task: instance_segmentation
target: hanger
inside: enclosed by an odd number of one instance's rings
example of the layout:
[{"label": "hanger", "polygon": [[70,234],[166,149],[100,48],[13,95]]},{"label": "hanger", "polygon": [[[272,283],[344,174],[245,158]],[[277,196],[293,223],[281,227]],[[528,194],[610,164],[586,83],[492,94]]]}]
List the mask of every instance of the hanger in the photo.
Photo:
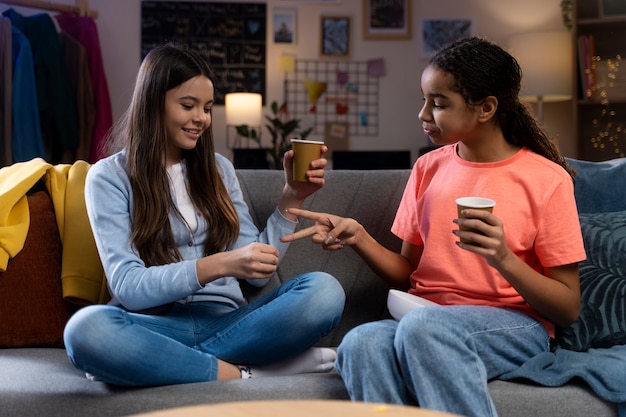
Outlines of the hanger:
[{"label": "hanger", "polygon": [[2,0],[2,3],[25,7],[38,8],[38,9],[54,11],[65,13],[72,13],[81,16],[88,16],[94,18],[98,17],[98,12],[93,10],[89,10],[88,4],[88,0],[76,0],[77,5],[74,6],[70,5],[56,3],[51,1],[31,0]]}]

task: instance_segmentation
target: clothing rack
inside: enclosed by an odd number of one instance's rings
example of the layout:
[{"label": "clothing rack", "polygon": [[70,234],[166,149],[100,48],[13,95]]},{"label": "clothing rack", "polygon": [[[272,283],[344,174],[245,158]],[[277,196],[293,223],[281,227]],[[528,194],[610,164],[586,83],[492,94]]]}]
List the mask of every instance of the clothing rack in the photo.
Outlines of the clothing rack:
[{"label": "clothing rack", "polygon": [[88,16],[93,18],[97,18],[98,12],[93,10],[89,10],[88,0],[75,0],[76,6],[56,3],[52,1],[30,0],[2,0],[0,3],[8,4],[25,7],[35,8],[45,10],[55,11],[65,13],[72,13],[81,16]]}]

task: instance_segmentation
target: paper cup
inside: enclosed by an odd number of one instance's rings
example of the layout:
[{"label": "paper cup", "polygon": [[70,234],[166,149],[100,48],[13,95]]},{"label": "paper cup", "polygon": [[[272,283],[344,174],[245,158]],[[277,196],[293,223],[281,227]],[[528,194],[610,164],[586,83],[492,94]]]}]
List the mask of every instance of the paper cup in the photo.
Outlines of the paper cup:
[{"label": "paper cup", "polygon": [[[466,218],[462,213],[463,210],[468,209],[473,209],[484,210],[492,212],[496,202],[491,199],[480,197],[462,197],[457,199],[456,200],[458,219]],[[462,243],[475,244],[475,242],[465,239],[461,238],[460,240]],[[460,231],[470,231],[474,229],[459,226]]]},{"label": "paper cup", "polygon": [[306,173],[310,168],[311,161],[321,158],[322,152],[322,146],[324,143],[320,141],[313,141],[297,139],[291,139],[292,149],[294,150],[293,161],[293,179],[296,181],[307,182],[308,180]]}]

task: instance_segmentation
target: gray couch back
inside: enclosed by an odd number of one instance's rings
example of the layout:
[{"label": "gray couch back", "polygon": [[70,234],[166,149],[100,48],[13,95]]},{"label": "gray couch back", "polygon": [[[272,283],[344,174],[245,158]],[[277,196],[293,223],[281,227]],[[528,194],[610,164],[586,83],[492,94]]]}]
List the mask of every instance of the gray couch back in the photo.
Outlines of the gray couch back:
[{"label": "gray couch back", "polygon": [[[260,290],[244,285],[244,290],[249,298],[255,298],[282,282],[302,273],[317,270],[329,273],[338,279],[346,292],[346,306],[344,316],[334,331],[319,342],[320,346],[337,346],[347,331],[359,324],[387,317],[386,304],[388,286],[349,248],[337,251],[326,251],[308,239],[302,239],[291,244],[270,285]],[[402,242],[389,231],[411,170],[329,170],[326,174],[326,185],[304,203],[303,208],[315,211],[332,213],[341,216],[354,218],[362,224],[371,235],[387,248],[398,251]],[[264,227],[265,221],[274,210],[284,184],[284,172],[269,170],[238,170],[239,180],[253,219],[259,228]],[[311,222],[304,219],[298,228],[311,226]]]}]

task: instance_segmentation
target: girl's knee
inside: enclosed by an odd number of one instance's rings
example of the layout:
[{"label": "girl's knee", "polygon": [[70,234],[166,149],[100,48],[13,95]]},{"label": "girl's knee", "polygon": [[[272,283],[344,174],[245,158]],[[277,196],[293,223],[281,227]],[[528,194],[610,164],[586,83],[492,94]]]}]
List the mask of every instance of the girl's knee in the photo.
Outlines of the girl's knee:
[{"label": "girl's knee", "polygon": [[370,355],[377,356],[388,350],[393,349],[392,345],[395,333],[396,323],[390,320],[371,322],[360,325],[350,330],[343,338],[338,348],[338,354],[354,356],[365,358]]},{"label": "girl's knee", "polygon": [[345,303],[345,292],[343,288],[336,278],[327,273],[321,272],[312,272],[307,274],[303,277],[311,282],[310,289],[310,296],[313,303],[320,309],[325,309],[342,314]]},{"label": "girl's knee", "polygon": [[353,352],[361,349],[366,339],[364,332],[359,329],[360,326],[350,330],[349,332],[345,334],[338,347],[338,354],[342,354],[346,352]]},{"label": "girl's knee", "polygon": [[64,342],[67,349],[72,350],[85,344],[89,344],[91,340],[97,340],[108,332],[115,331],[110,324],[112,314],[121,309],[115,307],[104,305],[94,305],[82,308],[71,317],[64,330]]},{"label": "girl's knee", "polygon": [[344,294],[343,288],[335,277],[325,272],[321,272],[311,272],[305,275],[308,279],[312,280],[314,286],[319,289],[331,293],[339,293]]},{"label": "girl's knee", "polygon": [[424,346],[428,344],[437,344],[451,337],[461,340],[466,339],[463,334],[465,330],[457,327],[457,323],[446,316],[444,308],[420,308],[415,310],[404,316],[399,323],[395,338],[396,349],[404,345],[417,345]]},{"label": "girl's knee", "polygon": [[345,364],[354,360],[361,361],[364,353],[364,346],[367,342],[364,339],[364,334],[358,327],[350,330],[343,338],[337,349],[337,354],[336,365],[340,367]]}]

